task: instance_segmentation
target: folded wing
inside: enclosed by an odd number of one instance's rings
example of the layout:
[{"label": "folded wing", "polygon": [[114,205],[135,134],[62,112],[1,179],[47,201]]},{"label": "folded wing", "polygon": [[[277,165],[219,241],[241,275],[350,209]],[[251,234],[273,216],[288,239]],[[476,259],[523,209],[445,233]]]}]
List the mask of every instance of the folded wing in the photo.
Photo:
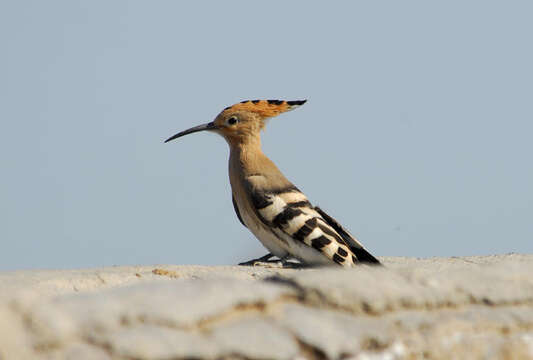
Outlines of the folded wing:
[{"label": "folded wing", "polygon": [[[343,266],[352,266],[360,262],[379,264],[378,260],[365,250],[361,244],[352,236],[336,221],[319,208],[312,206],[305,195],[294,186],[290,185],[280,189],[260,190],[252,186],[248,188],[256,214],[263,223],[281,238],[303,243],[321,253],[332,261]],[[291,254],[305,262],[308,261],[303,252],[298,254]]]}]

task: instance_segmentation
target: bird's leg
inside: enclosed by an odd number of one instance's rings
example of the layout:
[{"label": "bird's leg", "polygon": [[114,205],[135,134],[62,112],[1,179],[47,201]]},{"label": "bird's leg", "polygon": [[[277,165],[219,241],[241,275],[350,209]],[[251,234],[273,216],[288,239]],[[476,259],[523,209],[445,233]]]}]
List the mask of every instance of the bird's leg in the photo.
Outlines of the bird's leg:
[{"label": "bird's leg", "polygon": [[255,266],[256,264],[260,265],[262,263],[267,263],[278,262],[278,260],[270,260],[271,258],[275,256],[275,255],[269,253],[259,258],[250,260],[245,262],[240,263],[237,265],[244,266]]}]

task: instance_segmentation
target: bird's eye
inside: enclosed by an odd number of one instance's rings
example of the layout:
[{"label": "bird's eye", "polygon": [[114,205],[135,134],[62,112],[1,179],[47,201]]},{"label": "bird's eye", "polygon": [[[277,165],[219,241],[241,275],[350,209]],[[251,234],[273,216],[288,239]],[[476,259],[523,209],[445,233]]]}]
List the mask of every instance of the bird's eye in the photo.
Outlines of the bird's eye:
[{"label": "bird's eye", "polygon": [[230,125],[234,125],[238,122],[238,118],[235,116],[233,116],[231,117],[227,120],[228,125],[229,124]]}]

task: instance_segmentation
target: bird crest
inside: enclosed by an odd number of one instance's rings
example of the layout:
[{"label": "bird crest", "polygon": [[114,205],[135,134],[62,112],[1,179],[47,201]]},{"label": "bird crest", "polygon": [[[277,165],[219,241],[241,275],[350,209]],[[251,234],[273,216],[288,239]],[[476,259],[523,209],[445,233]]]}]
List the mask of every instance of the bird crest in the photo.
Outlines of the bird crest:
[{"label": "bird crest", "polygon": [[274,117],[280,114],[294,109],[304,104],[308,100],[297,100],[293,101],[277,100],[246,100],[225,108],[222,112],[223,115],[230,112],[239,111],[243,111],[252,112],[257,114],[263,118],[269,118]]}]

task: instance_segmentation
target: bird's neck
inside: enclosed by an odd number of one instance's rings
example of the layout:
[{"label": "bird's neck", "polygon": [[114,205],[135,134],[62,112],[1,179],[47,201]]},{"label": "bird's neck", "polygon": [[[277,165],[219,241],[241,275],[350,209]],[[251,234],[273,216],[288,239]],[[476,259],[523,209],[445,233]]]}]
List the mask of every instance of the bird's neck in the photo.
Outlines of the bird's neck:
[{"label": "bird's neck", "polygon": [[241,172],[243,176],[248,176],[261,173],[265,169],[265,165],[267,165],[271,162],[263,152],[261,146],[261,141],[259,137],[251,137],[242,141],[230,143],[230,170]]},{"label": "bird's neck", "polygon": [[229,174],[232,187],[252,177],[261,178],[261,182],[265,181],[275,187],[282,187],[292,185],[283,175],[274,163],[262,152],[260,139],[258,138],[253,141],[231,144],[230,145]]}]

